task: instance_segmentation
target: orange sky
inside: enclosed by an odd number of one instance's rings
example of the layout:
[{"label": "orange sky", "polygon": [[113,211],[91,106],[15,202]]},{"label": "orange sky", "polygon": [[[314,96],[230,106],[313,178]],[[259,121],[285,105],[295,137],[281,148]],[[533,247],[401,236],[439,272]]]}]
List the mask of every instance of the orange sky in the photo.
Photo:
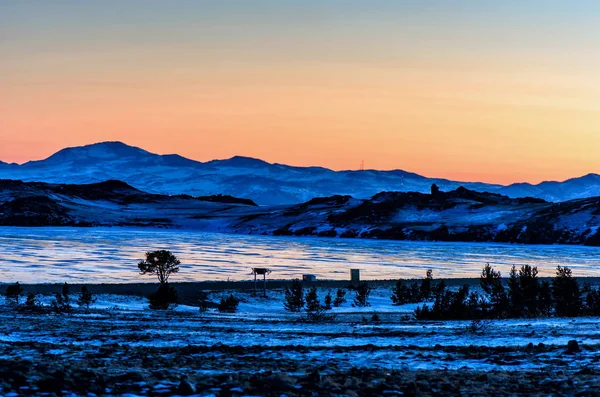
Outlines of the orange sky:
[{"label": "orange sky", "polygon": [[408,170],[429,176],[502,183],[564,179],[600,170],[600,31],[595,20],[599,7],[592,2],[533,1],[525,6],[511,0],[500,6],[463,1],[450,8],[440,0],[428,8],[417,2],[339,2],[258,2],[262,7],[245,10],[247,3],[181,2],[179,7],[169,7],[158,1],[133,1],[84,4],[66,1],[55,4],[17,2],[0,5],[0,37],[9,40],[0,40],[0,160],[19,162],[43,158],[64,147],[116,139],[158,153],[177,153],[201,161],[242,155],[295,165],[320,165],[336,169],[357,169],[363,159],[367,168]]}]

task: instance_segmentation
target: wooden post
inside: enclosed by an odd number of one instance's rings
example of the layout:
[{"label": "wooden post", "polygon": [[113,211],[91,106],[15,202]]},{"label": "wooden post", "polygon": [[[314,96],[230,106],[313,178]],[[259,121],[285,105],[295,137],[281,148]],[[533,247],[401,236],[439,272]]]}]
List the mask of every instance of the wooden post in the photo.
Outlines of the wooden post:
[{"label": "wooden post", "polygon": [[266,271],[263,275],[264,283],[264,295],[265,299],[267,297],[266,286]]},{"label": "wooden post", "polygon": [[254,273],[254,294],[256,297],[257,291],[257,275],[256,271],[252,272]]}]

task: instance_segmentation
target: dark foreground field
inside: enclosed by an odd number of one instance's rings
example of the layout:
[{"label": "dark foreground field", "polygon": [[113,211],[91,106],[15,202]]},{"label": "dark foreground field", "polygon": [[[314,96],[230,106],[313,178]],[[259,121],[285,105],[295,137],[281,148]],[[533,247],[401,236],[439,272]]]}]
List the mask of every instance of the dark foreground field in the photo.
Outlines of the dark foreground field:
[{"label": "dark foreground field", "polygon": [[[600,319],[588,317],[573,319],[550,318],[488,321],[474,332],[467,321],[417,321],[408,317],[415,306],[390,306],[388,286],[381,285],[372,292],[370,308],[355,308],[348,304],[333,310],[335,318],[326,323],[308,323],[302,315],[284,312],[281,291],[270,291],[268,299],[256,297],[247,292],[235,292],[242,301],[236,314],[223,314],[212,310],[200,314],[196,307],[182,305],[172,312],[149,311],[144,298],[120,295],[101,295],[88,314],[77,308],[69,315],[18,313],[4,305],[0,311],[0,395],[99,395],[160,396],[177,395],[223,396],[417,396],[547,395],[588,396],[600,395]],[[216,298],[227,292],[213,292],[211,298]],[[371,319],[375,312],[380,318],[378,322]]]}]

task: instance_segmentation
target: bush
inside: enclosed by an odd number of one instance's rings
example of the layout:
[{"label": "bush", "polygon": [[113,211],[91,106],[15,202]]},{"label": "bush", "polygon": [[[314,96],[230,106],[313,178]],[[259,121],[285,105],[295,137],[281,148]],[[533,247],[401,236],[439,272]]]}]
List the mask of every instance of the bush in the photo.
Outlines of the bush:
[{"label": "bush", "polygon": [[432,292],[432,287],[433,273],[431,269],[430,269],[426,271],[426,276],[421,283],[420,289],[419,290],[420,294],[420,298],[423,300],[428,300],[431,298]]},{"label": "bush", "polygon": [[453,320],[476,319],[485,318],[487,314],[488,305],[484,299],[476,293],[470,293],[468,285],[465,285],[455,292],[447,290],[437,296],[432,306],[425,305],[415,310],[415,318],[422,320]]},{"label": "bush", "polygon": [[554,299],[556,315],[564,317],[574,317],[580,315],[582,311],[582,303],[581,292],[577,280],[572,277],[572,272],[570,268],[557,266],[556,276],[552,281],[552,298]]},{"label": "bush", "polygon": [[294,280],[290,288],[285,287],[285,297],[284,306],[285,310],[292,312],[300,312],[304,306],[304,294],[302,285],[299,280]]},{"label": "bush", "polygon": [[198,299],[199,309],[199,311],[203,313],[207,311],[208,309],[209,304],[208,295],[205,291],[199,291],[197,295]]},{"label": "bush", "polygon": [[343,304],[347,302],[346,297],[345,299],[346,291],[345,289],[338,289],[336,292],[336,296],[333,302],[333,306],[335,307],[339,307]]},{"label": "bush", "polygon": [[538,303],[539,287],[538,272],[537,267],[528,265],[523,265],[519,271],[519,282],[523,306],[523,315],[530,317],[537,317],[539,310]]},{"label": "bush", "polygon": [[491,305],[491,314],[495,317],[502,317],[505,315],[509,305],[509,300],[502,281],[500,272],[496,271],[487,263],[483,269],[480,278],[480,285],[485,294],[486,294]]},{"label": "bush", "polygon": [[306,296],[306,308],[307,316],[310,321],[320,322],[330,318],[330,317],[325,314],[325,307],[321,305],[319,301],[316,287],[311,287]]},{"label": "bush", "polygon": [[18,307],[19,305],[20,296],[23,294],[23,289],[19,282],[14,283],[16,284],[8,285],[6,288],[5,296],[8,303],[15,307]]},{"label": "bush", "polygon": [[59,314],[70,313],[72,308],[70,302],[70,290],[69,285],[65,282],[62,287],[62,293],[56,293],[55,297],[52,301],[52,309],[55,313]]},{"label": "bush", "polygon": [[548,281],[544,281],[540,283],[540,287],[538,293],[538,310],[539,314],[545,316],[549,316],[552,312],[553,304],[554,304],[552,296],[550,283]]},{"label": "bush", "polygon": [[368,302],[371,291],[371,287],[365,282],[363,282],[358,284],[355,288],[356,295],[353,302],[353,306],[360,307],[369,307],[370,305],[369,300]]},{"label": "bush", "polygon": [[39,300],[38,300],[36,295],[35,294],[30,292],[27,296],[25,304],[25,306],[29,308],[33,308],[38,306],[40,305]]},{"label": "bush", "polygon": [[472,335],[476,335],[483,334],[487,333],[489,326],[490,325],[488,321],[481,320],[479,319],[475,319],[477,320],[472,320],[470,324],[465,327],[465,332]]},{"label": "bush", "polygon": [[422,301],[421,296],[420,290],[416,283],[413,283],[409,288],[403,280],[398,280],[395,287],[392,290],[392,294],[391,299],[394,305],[402,305],[410,303],[418,303]]},{"label": "bush", "polygon": [[590,289],[586,296],[586,305],[585,310],[588,315],[596,316],[600,316],[600,288]]},{"label": "bush", "polygon": [[77,302],[80,307],[83,307],[88,313],[91,304],[95,303],[96,299],[86,286],[84,286],[86,285],[82,286],[80,295]]},{"label": "bush", "polygon": [[152,294],[148,297],[149,303],[149,308],[153,310],[167,310],[172,309],[176,307],[178,302],[178,295],[176,289],[167,283],[160,285],[156,292]]},{"label": "bush", "polygon": [[328,292],[324,299],[324,309],[327,310],[331,310],[332,308],[332,296],[330,292]]},{"label": "bush", "polygon": [[[433,285],[433,275],[432,270],[427,270],[426,276],[421,282],[420,286],[415,283],[410,284],[410,287],[404,280],[398,280],[395,287],[392,290],[392,294],[391,299],[394,305],[402,305],[412,303],[418,303],[429,300],[434,296],[436,296],[440,293],[438,289],[440,285],[436,286]],[[445,284],[443,284],[441,289],[445,289]]]},{"label": "bush", "polygon": [[26,300],[24,305],[19,308],[20,311],[29,312],[29,313],[33,312],[40,313],[47,313],[49,309],[41,305],[38,299],[36,294],[32,293],[28,293]]},{"label": "bush", "polygon": [[305,301],[306,303],[306,311],[309,312],[313,312],[318,311],[322,309],[322,307],[319,301],[316,287],[312,286],[314,287],[311,287],[306,295]]},{"label": "bush", "polygon": [[239,299],[238,299],[232,294],[231,293],[228,297],[222,298],[221,299],[219,304],[218,307],[219,312],[228,313],[234,313],[237,311],[239,303]]}]

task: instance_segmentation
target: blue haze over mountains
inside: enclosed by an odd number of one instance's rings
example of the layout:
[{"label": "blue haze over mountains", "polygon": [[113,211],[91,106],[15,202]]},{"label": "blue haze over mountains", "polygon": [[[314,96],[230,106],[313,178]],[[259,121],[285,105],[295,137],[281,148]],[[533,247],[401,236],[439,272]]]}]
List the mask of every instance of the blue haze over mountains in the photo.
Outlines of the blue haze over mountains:
[{"label": "blue haze over mountains", "polygon": [[562,182],[544,182],[540,184],[518,183],[507,186],[474,182],[460,182],[443,179],[431,178],[400,170],[384,171],[373,170],[355,171],[335,171],[321,167],[298,167],[281,164],[273,164],[257,159],[238,156],[225,160],[202,162],[191,160],[178,155],[159,155],[119,142],[104,142],[89,145],[64,149],[44,160],[31,161],[21,165],[0,162],[0,179],[78,184],[99,182],[111,179],[121,180],[139,189],[150,193],[203,195],[224,194],[251,199],[262,205],[288,204],[304,202],[313,198],[335,195],[350,195],[357,198],[368,198],[382,191],[402,191],[429,192],[431,184],[435,183],[443,190],[453,190],[460,186],[476,191],[497,193],[511,197],[535,197],[554,202],[600,196],[600,175],[592,174]]}]

